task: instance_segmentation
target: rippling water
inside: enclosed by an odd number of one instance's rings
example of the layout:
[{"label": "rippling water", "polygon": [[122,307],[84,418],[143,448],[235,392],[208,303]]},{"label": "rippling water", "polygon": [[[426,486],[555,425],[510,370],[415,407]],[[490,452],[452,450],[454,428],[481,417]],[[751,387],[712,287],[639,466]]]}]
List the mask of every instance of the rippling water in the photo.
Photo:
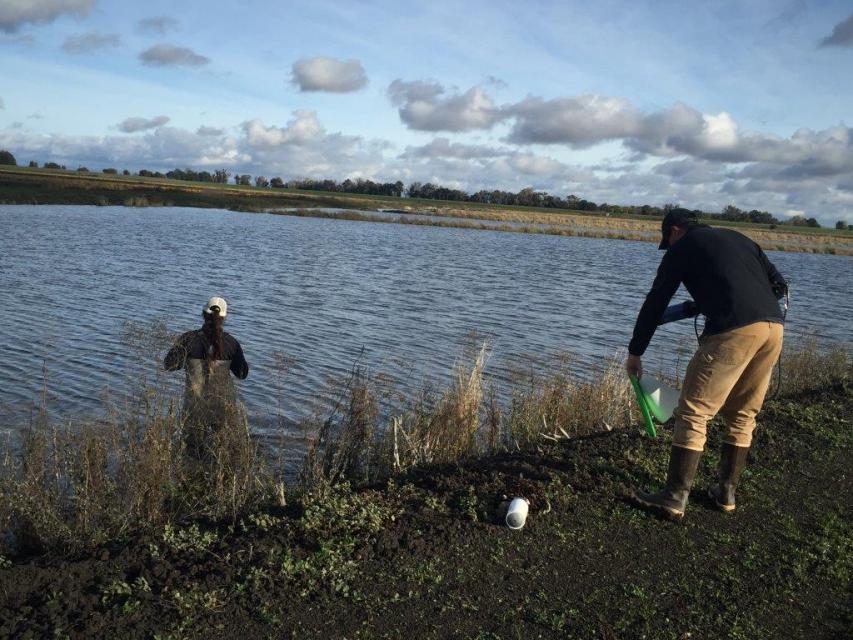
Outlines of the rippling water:
[{"label": "rippling water", "polygon": [[[104,390],[122,393],[139,373],[140,359],[124,338],[127,321],[146,326],[161,320],[175,333],[199,327],[201,304],[212,294],[224,295],[230,304],[226,328],[241,342],[252,370],[240,387],[256,430],[267,430],[281,411],[289,423],[305,415],[326,378],[347,372],[356,360],[403,380],[445,379],[473,330],[489,339],[492,353],[487,369],[499,379],[514,358],[570,352],[578,356],[580,370],[625,349],[636,315],[661,256],[650,243],[304,218],[198,209],[47,206],[0,206],[0,291],[4,308],[0,336],[6,354],[0,372],[0,428],[18,428],[38,403],[46,374],[49,405],[57,417],[95,414],[101,407]],[[770,252],[771,259],[793,285],[788,330],[836,342],[851,339],[849,283],[853,280],[853,257]],[[678,323],[659,330],[645,359],[648,368],[672,369],[677,345],[692,340],[693,323]],[[294,357],[295,363],[282,387],[277,351]]]}]

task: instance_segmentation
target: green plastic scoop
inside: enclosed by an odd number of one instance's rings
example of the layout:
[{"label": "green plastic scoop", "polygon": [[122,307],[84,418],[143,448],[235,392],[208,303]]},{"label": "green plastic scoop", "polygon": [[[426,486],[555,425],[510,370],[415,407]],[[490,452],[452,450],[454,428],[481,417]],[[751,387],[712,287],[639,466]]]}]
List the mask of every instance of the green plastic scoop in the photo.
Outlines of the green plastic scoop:
[{"label": "green plastic scoop", "polygon": [[641,387],[637,378],[633,374],[630,378],[645,425],[647,432],[652,438],[656,438],[656,429],[650,413],[645,394]]},{"label": "green plastic scoop", "polygon": [[656,432],[653,419],[662,424],[666,423],[672,416],[679,403],[680,392],[670,387],[653,377],[646,375],[640,380],[633,376],[630,377],[649,436],[656,437]]}]

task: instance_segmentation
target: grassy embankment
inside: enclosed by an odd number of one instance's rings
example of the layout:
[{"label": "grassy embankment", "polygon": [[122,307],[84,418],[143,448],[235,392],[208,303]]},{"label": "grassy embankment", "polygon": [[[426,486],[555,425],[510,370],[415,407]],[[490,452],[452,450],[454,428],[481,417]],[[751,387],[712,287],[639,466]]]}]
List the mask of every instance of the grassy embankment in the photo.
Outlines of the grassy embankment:
[{"label": "grassy embankment", "polygon": [[[662,522],[628,506],[623,498],[632,486],[653,486],[665,475],[669,430],[652,442],[635,425],[628,388],[619,370],[603,370],[595,381],[579,383],[563,368],[518,379],[509,404],[500,406],[482,385],[482,351],[448,388],[400,400],[387,426],[380,419],[378,380],[358,369],[333,392],[334,410],[306,425],[316,433],[299,486],[284,487],[257,451],[239,415],[213,440],[204,460],[189,460],[182,450],[181,424],[171,407],[148,388],[110,424],[68,431],[45,423],[31,426],[19,457],[7,453],[2,476],[2,530],[20,546],[0,559],[0,637],[232,637],[236,633],[255,637],[442,638],[836,638],[853,624],[850,590],[853,556],[850,354],[842,348],[822,353],[807,345],[787,353],[781,398],[767,403],[734,515],[714,512],[700,494],[713,475],[720,430],[714,427],[684,525]],[[514,533],[501,525],[505,496],[523,495],[531,500],[529,523]]]},{"label": "grassy embankment", "polygon": [[[80,204],[146,206],[189,206],[227,208],[246,211],[265,211],[278,209],[280,214],[400,223],[557,235],[657,241],[660,221],[640,216],[521,207],[360,195],[208,184],[174,180],[30,168],[0,167],[0,203],[35,204]],[[801,227],[775,227],[745,223],[727,223],[726,226],[740,230],[759,242],[766,250],[776,250],[853,255],[853,232]],[[409,214],[423,214],[462,219],[438,221],[420,219],[415,215],[388,218],[353,212],[339,213],[312,211],[313,207],[341,208],[365,211],[389,209]],[[292,207],[304,208],[300,211],[280,211]]]}]

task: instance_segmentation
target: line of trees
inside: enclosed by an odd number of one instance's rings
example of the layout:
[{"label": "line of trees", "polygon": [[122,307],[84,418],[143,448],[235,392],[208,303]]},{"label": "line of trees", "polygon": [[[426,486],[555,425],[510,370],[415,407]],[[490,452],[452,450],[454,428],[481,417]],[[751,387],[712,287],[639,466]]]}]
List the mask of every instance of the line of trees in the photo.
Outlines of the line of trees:
[{"label": "line of trees", "polygon": [[351,180],[347,179],[340,183],[330,179],[321,180],[303,179],[290,180],[284,185],[288,188],[307,190],[324,191],[399,197],[403,195],[405,185],[400,181],[392,183],[380,183],[364,179]]},{"label": "line of trees", "polygon": [[[630,214],[660,218],[677,205],[619,205],[604,203],[598,204],[571,194],[565,198],[529,188],[514,192],[499,190],[481,190],[471,194],[462,190],[431,183],[412,182],[407,188],[401,181],[383,183],[361,178],[355,180],[347,179],[340,183],[331,179],[296,179],[286,182],[279,177],[255,176],[254,185],[259,188],[292,189],[425,199],[430,200],[467,202],[508,206],[521,206],[595,212]],[[719,213],[693,210],[700,218],[774,225],[782,224],[817,228],[821,225],[814,217],[795,216],[783,221],[766,211],[741,209],[729,204]],[[177,168],[165,173],[143,169],[138,171],[137,176],[225,184],[232,178],[235,185],[250,186],[254,183],[250,174],[232,174],[225,169],[217,169],[212,172]],[[0,150],[0,164],[17,165],[14,156],[7,150]],[[65,169],[64,165],[48,162],[42,166],[53,169]],[[838,221],[834,228],[842,230],[849,228],[846,222]],[[102,169],[104,174],[118,174],[115,168]],[[38,163],[31,161],[29,167],[37,167]],[[121,172],[127,176],[132,174],[126,169]],[[79,167],[77,171],[87,171],[86,167]]]}]

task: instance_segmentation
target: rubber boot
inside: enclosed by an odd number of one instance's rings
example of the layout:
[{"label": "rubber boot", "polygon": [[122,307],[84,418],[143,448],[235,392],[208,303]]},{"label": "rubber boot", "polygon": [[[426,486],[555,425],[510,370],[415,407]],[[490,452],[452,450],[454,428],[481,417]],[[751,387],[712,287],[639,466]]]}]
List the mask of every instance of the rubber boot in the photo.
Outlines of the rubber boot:
[{"label": "rubber boot", "polygon": [[720,461],[718,469],[718,481],[710,487],[708,493],[709,497],[720,510],[730,512],[736,509],[735,492],[741,473],[746,465],[749,447],[739,447],[725,442],[721,449]]},{"label": "rubber boot", "polygon": [[648,493],[641,491],[635,491],[634,500],[640,507],[679,522],[683,517],[691,488],[702,452],[676,446],[672,446],[665,488],[655,493]]}]

